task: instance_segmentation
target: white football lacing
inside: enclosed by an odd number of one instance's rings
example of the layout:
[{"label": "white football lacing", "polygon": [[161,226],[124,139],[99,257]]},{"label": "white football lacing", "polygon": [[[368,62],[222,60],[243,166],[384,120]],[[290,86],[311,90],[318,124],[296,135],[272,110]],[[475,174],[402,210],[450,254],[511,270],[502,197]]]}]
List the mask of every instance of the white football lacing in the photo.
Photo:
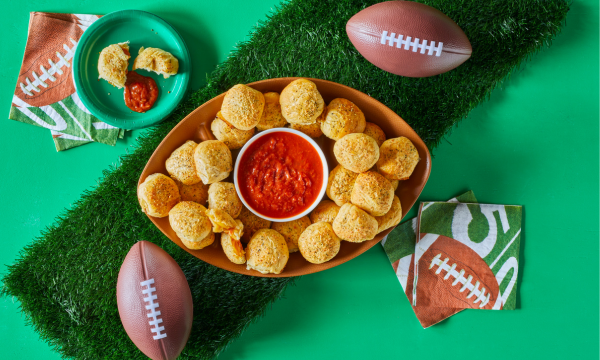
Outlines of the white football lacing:
[{"label": "white football lacing", "polygon": [[425,54],[426,50],[428,55],[433,55],[435,51],[435,56],[437,57],[441,56],[441,54],[443,47],[443,43],[439,42],[438,46],[436,48],[436,41],[431,41],[428,46],[428,40],[423,39],[421,43],[419,43],[420,38],[416,38],[411,42],[412,37],[409,36],[408,35],[404,41],[404,35],[399,34],[397,38],[395,33],[391,33],[391,35],[387,37],[388,31],[383,31],[381,38],[381,44],[385,45],[387,40],[389,46],[394,46],[394,43],[396,43],[396,47],[400,49],[404,44],[404,50],[410,50],[411,46],[413,52],[417,52],[418,49],[420,49],[420,54]]},{"label": "white football lacing", "polygon": [[62,76],[64,70],[60,69],[65,66],[70,68],[69,60],[73,58],[74,54],[74,50],[78,43],[70,37],[70,40],[73,45],[71,48],[65,44],[63,44],[63,49],[67,52],[64,56],[59,52],[57,50],[56,54],[59,59],[58,63],[54,63],[51,59],[48,59],[50,67],[47,69],[42,65],[40,65],[40,69],[41,75],[39,75],[34,71],[32,71],[33,82],[28,78],[25,79],[26,84],[20,82],[20,88],[26,95],[33,96],[32,90],[38,92],[42,90],[38,87],[40,86],[47,88],[49,85],[45,82],[49,80],[53,82],[57,80],[53,75],[57,73]]},{"label": "white football lacing", "polygon": [[160,333],[165,330],[164,326],[157,326],[164,321],[158,317],[162,313],[155,310],[159,307],[159,303],[154,301],[157,300],[157,296],[153,294],[156,290],[156,288],[150,286],[155,283],[153,278],[148,280],[141,282],[141,286],[147,286],[147,288],[141,291],[145,295],[147,295],[143,300],[150,305],[145,306],[146,310],[151,310],[151,312],[147,314],[147,318],[153,318],[148,322],[154,328],[151,328],[151,332],[157,334],[152,338],[155,340],[168,337],[166,333]]},{"label": "white football lacing", "polygon": [[460,272],[455,271],[457,264],[455,263],[451,266],[448,265],[449,258],[447,258],[442,262],[440,259],[441,253],[434,257],[430,265],[429,269],[432,269],[435,264],[439,266],[435,273],[438,274],[443,270],[447,272],[443,279],[446,280],[452,275],[455,279],[452,284],[453,287],[460,282],[463,284],[459,292],[463,292],[467,289],[471,291],[466,298],[469,299],[475,295],[476,299],[472,302],[475,304],[482,301],[478,308],[482,308],[488,304],[490,297],[490,293],[485,294],[486,289],[482,287],[480,291],[479,288],[480,282],[478,281],[473,285],[471,283],[473,276],[469,274],[468,278],[464,278],[465,270],[461,268]]}]

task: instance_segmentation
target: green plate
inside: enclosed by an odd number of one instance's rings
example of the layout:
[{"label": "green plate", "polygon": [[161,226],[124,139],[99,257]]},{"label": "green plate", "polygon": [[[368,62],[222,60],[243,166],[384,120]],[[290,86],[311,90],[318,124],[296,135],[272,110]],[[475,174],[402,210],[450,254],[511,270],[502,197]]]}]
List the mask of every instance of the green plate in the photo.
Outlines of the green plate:
[{"label": "green plate", "polygon": [[[156,15],[138,10],[124,10],[111,13],[94,22],[84,33],[76,49],[73,64],[73,76],[78,95],[83,103],[94,116],[111,125],[126,129],[136,129],[154,125],[167,117],[185,96],[188,89],[191,72],[191,64],[189,51],[183,39],[171,25]],[[170,52],[179,60],[179,70],[177,75],[164,79],[161,75],[143,70],[136,70],[139,74],[154,78],[159,89],[159,95],[152,109],[144,113],[133,112],[125,105],[123,90],[110,85],[107,81],[98,79],[98,60],[101,50],[109,45],[129,41],[131,57],[129,65],[129,71],[141,47],[155,47]]]}]

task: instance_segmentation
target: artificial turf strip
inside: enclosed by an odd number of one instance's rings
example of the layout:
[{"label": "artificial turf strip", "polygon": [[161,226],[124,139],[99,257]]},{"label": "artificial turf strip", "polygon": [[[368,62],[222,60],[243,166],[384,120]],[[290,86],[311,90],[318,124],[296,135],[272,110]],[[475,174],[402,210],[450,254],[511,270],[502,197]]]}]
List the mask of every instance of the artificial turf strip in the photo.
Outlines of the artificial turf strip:
[{"label": "artificial turf strip", "polygon": [[294,0],[281,6],[255,29],[249,41],[242,43],[230,58],[213,72],[206,86],[192,94],[190,99],[178,107],[170,119],[140,137],[133,153],[123,156],[120,165],[105,171],[99,184],[82,195],[81,199],[38,238],[24,249],[3,279],[2,295],[17,297],[28,321],[44,340],[64,356],[83,359],[102,358],[127,359],[146,358],[128,338],[120,322],[116,305],[115,286],[119,268],[128,250],[136,241],[143,239],[156,243],[174,257],[186,274],[194,300],[194,326],[181,358],[211,358],[217,354],[276,299],[292,280],[250,277],[227,272],[202,262],[181,249],[158,231],[140,210],[136,196],[136,186],[138,177],[154,149],[168,132],[193,109],[237,83],[246,83],[262,79],[291,76],[315,77],[342,83],[371,95],[391,108],[407,121],[432,150],[453,125],[463,118],[524,60],[547,44],[559,31],[568,10],[568,2],[560,0],[466,1],[458,0],[424,1],[454,19],[470,39],[473,49],[471,59],[453,71],[430,78],[406,78],[386,73],[367,62],[354,48],[346,36],[345,25],[349,17],[376,1],[354,1]]}]

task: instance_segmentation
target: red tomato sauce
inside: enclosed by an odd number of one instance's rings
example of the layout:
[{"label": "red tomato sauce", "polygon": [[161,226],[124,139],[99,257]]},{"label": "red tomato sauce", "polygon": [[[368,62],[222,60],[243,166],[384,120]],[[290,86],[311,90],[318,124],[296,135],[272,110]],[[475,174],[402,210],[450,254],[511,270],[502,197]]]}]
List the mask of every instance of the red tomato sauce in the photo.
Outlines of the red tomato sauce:
[{"label": "red tomato sauce", "polygon": [[136,112],[142,113],[147,111],[152,108],[158,96],[158,87],[153,79],[139,74],[134,71],[129,71],[128,73],[124,91],[124,97],[127,107]]},{"label": "red tomato sauce", "polygon": [[272,218],[286,218],[299,214],[308,208],[316,201],[323,184],[323,170],[321,158],[318,153],[309,142],[296,134],[284,132],[274,132],[261,137],[249,146],[240,161],[238,173],[238,183],[241,194],[246,202],[257,212]]}]

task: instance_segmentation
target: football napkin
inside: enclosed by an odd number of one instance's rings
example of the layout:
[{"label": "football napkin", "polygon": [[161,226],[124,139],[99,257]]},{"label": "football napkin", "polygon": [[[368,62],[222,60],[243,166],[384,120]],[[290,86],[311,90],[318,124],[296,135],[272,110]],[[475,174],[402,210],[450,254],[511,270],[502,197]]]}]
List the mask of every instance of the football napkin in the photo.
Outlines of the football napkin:
[{"label": "football napkin", "polygon": [[515,310],[519,257],[522,210],[522,206],[466,203],[421,202],[418,221],[419,236],[415,247],[414,264],[413,306],[508,310]]},{"label": "football napkin", "polygon": [[30,16],[27,43],[10,110],[9,119],[50,129],[57,152],[95,141],[114,146],[118,138],[123,138],[124,130],[112,126],[101,121],[90,113],[79,99],[72,78],[72,60],[77,44],[83,33],[100,16],[92,15],[33,12]]},{"label": "football napkin", "polygon": [[421,325],[426,328],[443,320],[466,308],[483,309],[515,309],[521,225],[521,206],[513,206],[477,204],[474,194],[470,191],[446,202],[422,202],[418,217],[401,224],[383,240],[382,244],[403,289]]}]

